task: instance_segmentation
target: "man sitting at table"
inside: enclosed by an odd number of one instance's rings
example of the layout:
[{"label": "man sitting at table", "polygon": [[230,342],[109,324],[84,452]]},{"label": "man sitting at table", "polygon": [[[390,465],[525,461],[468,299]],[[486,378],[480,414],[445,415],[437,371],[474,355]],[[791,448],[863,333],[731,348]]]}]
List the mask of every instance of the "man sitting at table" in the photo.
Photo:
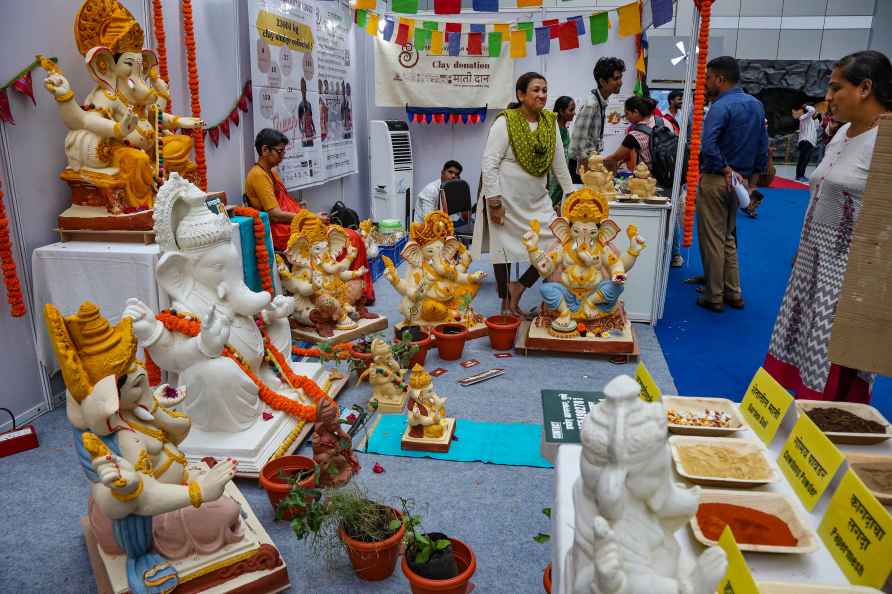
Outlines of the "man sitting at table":
[{"label": "man sitting at table", "polygon": [[[245,195],[248,205],[256,209],[267,212],[269,217],[273,244],[276,251],[285,251],[290,234],[291,219],[306,205],[290,196],[275,169],[282,162],[289,139],[282,133],[276,130],[267,128],[260,131],[255,137],[255,146],[258,156],[257,162],[248,172],[245,182]],[[352,271],[362,266],[366,268],[364,292],[367,306],[373,304],[375,299],[369,264],[364,242],[359,233],[351,229],[345,229],[351,243],[358,252],[351,266]],[[323,211],[317,214],[328,223],[328,213]],[[341,253],[339,259],[345,256]]]}]

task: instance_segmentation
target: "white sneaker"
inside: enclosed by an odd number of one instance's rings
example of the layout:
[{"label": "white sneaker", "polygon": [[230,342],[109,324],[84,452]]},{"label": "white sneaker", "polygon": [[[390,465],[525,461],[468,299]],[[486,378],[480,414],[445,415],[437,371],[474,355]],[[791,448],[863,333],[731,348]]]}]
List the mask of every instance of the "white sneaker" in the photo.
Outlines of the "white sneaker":
[{"label": "white sneaker", "polygon": [[682,256],[678,254],[677,254],[672,257],[671,263],[671,267],[678,268],[683,266],[684,264],[684,260]]}]

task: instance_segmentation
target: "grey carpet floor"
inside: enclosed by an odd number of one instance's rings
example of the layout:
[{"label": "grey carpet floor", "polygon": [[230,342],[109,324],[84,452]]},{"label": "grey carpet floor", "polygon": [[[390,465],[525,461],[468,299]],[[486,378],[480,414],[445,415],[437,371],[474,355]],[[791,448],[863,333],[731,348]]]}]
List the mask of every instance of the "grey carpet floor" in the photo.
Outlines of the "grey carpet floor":
[{"label": "grey carpet floor", "polygon": [[[542,592],[542,572],[550,557],[550,544],[534,543],[533,535],[549,532],[549,521],[540,511],[552,503],[554,470],[359,454],[362,469],[356,480],[380,500],[398,506],[400,496],[413,499],[427,530],[444,532],[468,543],[477,554],[476,592],[488,594],[522,594]],[[5,529],[0,531],[0,593],[88,593],[96,590],[78,520],[85,513],[88,484],[76,461],[69,424],[62,408],[40,418],[35,422],[41,445],[37,449],[0,460],[0,506],[6,518]],[[486,337],[467,343],[463,359],[475,357],[482,363],[471,371],[506,366],[506,375],[469,387],[460,387],[455,380],[470,373],[455,362],[440,361],[435,350],[428,354],[427,368],[444,367],[449,373],[434,380],[439,394],[449,397],[447,409],[450,416],[497,422],[541,422],[540,390],[544,388],[599,390],[618,373],[634,373],[635,364],[615,365],[606,360],[592,357],[540,354],[496,360]],[[289,570],[293,593],[342,594],[355,592],[406,593],[410,588],[398,565],[391,579],[368,584],[356,578],[345,555],[331,565],[310,556],[307,545],[294,538],[287,523],[274,521],[274,513],[257,481],[239,479],[237,483],[280,550]],[[636,324],[643,359],[664,393],[676,392],[653,328]],[[376,283],[377,303],[373,309],[388,316],[392,324],[399,321],[398,296],[385,280]],[[495,285],[490,273],[475,302],[475,309],[486,316],[499,311]],[[367,384],[355,386],[353,381],[340,397],[341,405],[366,404],[371,392]],[[524,295],[523,304],[528,309],[538,303],[538,285]],[[371,469],[378,462],[386,471],[375,475]],[[311,455],[306,445],[300,453]],[[474,267],[492,271],[488,265]]]}]

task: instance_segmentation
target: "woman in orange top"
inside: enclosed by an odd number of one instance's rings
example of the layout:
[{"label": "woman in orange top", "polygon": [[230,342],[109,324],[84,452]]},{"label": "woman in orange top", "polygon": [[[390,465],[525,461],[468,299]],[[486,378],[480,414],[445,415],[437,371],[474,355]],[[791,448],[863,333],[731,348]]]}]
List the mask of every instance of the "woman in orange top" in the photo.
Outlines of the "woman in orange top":
[{"label": "woman in orange top", "polygon": [[[255,148],[258,154],[258,161],[248,172],[245,183],[245,195],[248,205],[255,209],[267,212],[269,217],[273,244],[276,251],[285,251],[290,234],[290,226],[294,215],[302,209],[303,205],[290,196],[275,169],[283,159],[289,139],[279,131],[267,128],[260,131],[255,138]],[[351,271],[363,266],[369,271],[369,264],[364,242],[360,234],[351,229],[346,229],[347,234],[357,251],[357,255],[351,266]],[[366,305],[371,305],[375,298],[371,276],[368,271],[364,277]],[[327,221],[329,215],[325,212],[320,212],[320,217]]]}]

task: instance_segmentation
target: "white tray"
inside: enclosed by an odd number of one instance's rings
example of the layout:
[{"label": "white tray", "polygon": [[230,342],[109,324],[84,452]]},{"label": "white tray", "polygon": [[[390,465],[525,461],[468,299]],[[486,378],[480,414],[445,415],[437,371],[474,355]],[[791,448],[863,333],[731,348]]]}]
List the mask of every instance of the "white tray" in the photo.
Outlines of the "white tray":
[{"label": "white tray", "polygon": [[730,427],[725,428],[696,426],[676,424],[668,424],[669,431],[679,435],[698,435],[715,437],[730,436],[746,427],[738,411],[738,407],[730,400],[725,398],[692,397],[684,396],[663,396],[662,401],[666,410],[673,409],[681,414],[702,412],[707,409],[724,413],[730,417]]},{"label": "white tray", "polygon": [[[699,503],[721,503],[737,505],[751,508],[773,515],[785,522],[798,543],[796,546],[758,545],[738,542],[738,546],[741,551],[768,553],[803,554],[813,552],[819,548],[819,541],[815,532],[811,529],[797,502],[784,494],[772,492],[747,492],[724,490],[704,489]],[[696,514],[691,518],[690,523],[695,539],[706,546],[716,545],[717,541],[707,539],[700,529]]]},{"label": "white tray", "polygon": [[[673,436],[668,439],[676,469],[679,475],[693,483],[706,486],[740,488],[750,488],[778,481],[782,477],[771,460],[768,451],[761,442],[744,439],[707,437]],[[764,479],[739,479],[699,475],[695,475],[687,472],[682,461],[680,447],[696,445],[705,446],[723,446],[733,449],[742,454],[758,453],[771,471],[770,476]]]},{"label": "white tray", "polygon": [[795,404],[798,414],[803,414],[808,411],[820,408],[837,408],[846,411],[859,417],[879,423],[885,426],[887,432],[881,433],[824,432],[829,439],[836,443],[859,445],[869,445],[879,443],[892,438],[892,426],[877,409],[867,404],[833,401],[801,400],[796,400]]}]

